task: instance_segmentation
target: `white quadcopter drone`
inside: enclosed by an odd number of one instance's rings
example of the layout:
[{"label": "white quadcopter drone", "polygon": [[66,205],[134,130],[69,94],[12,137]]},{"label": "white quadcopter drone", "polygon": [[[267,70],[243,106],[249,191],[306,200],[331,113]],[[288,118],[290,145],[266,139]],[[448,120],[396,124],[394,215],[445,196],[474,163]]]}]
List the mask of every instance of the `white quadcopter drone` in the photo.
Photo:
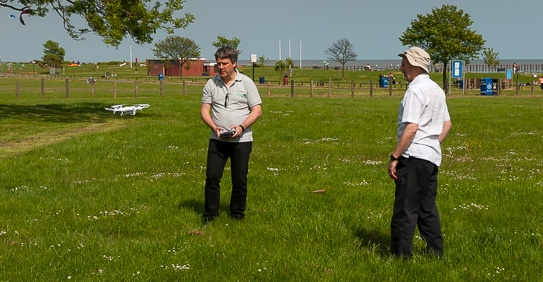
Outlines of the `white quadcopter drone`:
[{"label": "white quadcopter drone", "polygon": [[132,116],[136,114],[137,110],[141,111],[145,108],[147,108],[151,106],[148,104],[138,104],[130,106],[125,106],[121,104],[122,105],[114,105],[109,108],[104,108],[107,109],[105,110],[112,111],[114,115],[115,113],[119,112],[121,117],[124,113],[128,113]]}]

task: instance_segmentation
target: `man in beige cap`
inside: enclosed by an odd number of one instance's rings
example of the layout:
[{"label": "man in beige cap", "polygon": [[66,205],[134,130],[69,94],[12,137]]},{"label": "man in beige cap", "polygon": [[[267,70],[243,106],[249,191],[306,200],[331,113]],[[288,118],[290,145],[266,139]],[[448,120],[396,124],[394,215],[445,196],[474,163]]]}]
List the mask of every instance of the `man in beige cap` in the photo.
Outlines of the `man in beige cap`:
[{"label": "man in beige cap", "polygon": [[394,256],[405,258],[412,258],[412,240],[416,226],[427,245],[427,251],[439,257],[443,256],[443,242],[438,211],[435,202],[437,194],[437,177],[442,158],[440,143],[444,140],[452,126],[447,106],[445,93],[429,76],[429,68],[431,61],[429,54],[421,48],[413,47],[398,55],[402,58],[400,70],[402,71],[404,78],[409,84],[398,111],[397,144],[390,158],[388,166],[388,174],[394,181],[396,186],[393,213],[391,223],[391,251]]}]

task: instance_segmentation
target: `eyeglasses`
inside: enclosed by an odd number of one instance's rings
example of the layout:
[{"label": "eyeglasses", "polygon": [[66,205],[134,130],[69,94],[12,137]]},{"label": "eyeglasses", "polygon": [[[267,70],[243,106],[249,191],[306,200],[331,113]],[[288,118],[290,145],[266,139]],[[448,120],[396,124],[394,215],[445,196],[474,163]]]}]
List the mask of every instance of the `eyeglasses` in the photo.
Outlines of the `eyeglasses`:
[{"label": "eyeglasses", "polygon": [[224,107],[227,108],[228,101],[229,97],[229,93],[227,91],[225,98],[225,100]]}]

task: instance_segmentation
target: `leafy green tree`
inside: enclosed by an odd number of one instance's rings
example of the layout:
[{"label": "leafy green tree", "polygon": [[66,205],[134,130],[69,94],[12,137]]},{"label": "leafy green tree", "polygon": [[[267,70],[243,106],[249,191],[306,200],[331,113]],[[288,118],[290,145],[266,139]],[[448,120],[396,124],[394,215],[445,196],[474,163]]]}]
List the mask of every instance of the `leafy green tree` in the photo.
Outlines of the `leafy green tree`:
[{"label": "leafy green tree", "polygon": [[241,41],[237,38],[235,37],[231,39],[225,38],[227,37],[221,36],[219,35],[216,42],[215,40],[211,45],[218,49],[219,48],[223,46],[228,46],[234,48],[238,51],[238,56],[242,53],[242,49],[241,51],[238,47]]},{"label": "leafy green tree", "polygon": [[280,81],[282,77],[284,72],[286,71],[287,67],[287,65],[285,61],[283,60],[277,60],[273,67],[276,72],[280,75],[280,79],[279,79]]},{"label": "leafy green tree", "polygon": [[263,55],[259,57],[259,66],[261,66],[261,67],[265,65],[269,60],[268,58],[267,58]]},{"label": "leafy green tree", "polygon": [[494,52],[493,48],[483,48],[481,54],[485,64],[489,66],[489,68],[493,68],[497,67],[500,63],[500,62],[498,58],[499,52]]},{"label": "leafy green tree", "polygon": [[65,51],[58,43],[51,40],[47,40],[43,45],[44,55],[42,58],[42,60],[52,67],[57,67],[61,65],[64,60],[65,55]]},{"label": "leafy green tree", "polygon": [[[103,38],[106,44],[118,47],[124,38],[130,36],[137,44],[151,43],[157,30],[164,30],[171,35],[175,29],[184,28],[194,21],[194,16],[188,13],[179,19],[173,15],[184,8],[182,4],[187,0],[170,0],[156,1],[153,5],[152,0],[127,0],[119,1],[89,0],[67,1],[45,0],[0,0],[0,7],[6,7],[33,16],[44,17],[50,13],[56,14],[63,20],[65,29],[74,40],[83,40],[86,33],[92,32]],[[87,27],[76,27],[75,23],[81,23],[80,18],[87,22]]]},{"label": "leafy green tree", "polygon": [[[464,60],[467,64],[472,59],[477,58],[485,42],[481,35],[470,29],[473,22],[467,13],[453,5],[445,5],[440,8],[433,8],[432,13],[424,15],[418,14],[416,20],[411,21],[411,26],[406,29],[399,39],[403,45],[417,46],[426,50],[430,55],[434,63],[442,62],[445,67],[452,59],[459,59]],[[443,83],[446,93],[448,93],[447,76],[447,71],[444,67],[443,76]]]},{"label": "leafy green tree", "polygon": [[345,64],[349,61],[353,61],[357,59],[357,54],[353,51],[354,47],[349,40],[344,38],[338,40],[334,43],[329,48],[324,51],[325,54],[329,55],[328,59],[333,60],[339,62],[342,66],[342,80],[344,77]]},{"label": "leafy green tree", "polygon": [[285,65],[286,63],[287,68],[292,68],[293,66],[293,59],[291,57],[287,57],[285,60]]},{"label": "leafy green tree", "polygon": [[164,39],[165,40],[161,40],[155,44],[155,48],[153,48],[153,52],[156,57],[165,59],[165,61],[175,60],[179,60],[181,68],[188,61],[192,59],[200,57],[200,47],[191,39],[179,36],[169,36]]}]

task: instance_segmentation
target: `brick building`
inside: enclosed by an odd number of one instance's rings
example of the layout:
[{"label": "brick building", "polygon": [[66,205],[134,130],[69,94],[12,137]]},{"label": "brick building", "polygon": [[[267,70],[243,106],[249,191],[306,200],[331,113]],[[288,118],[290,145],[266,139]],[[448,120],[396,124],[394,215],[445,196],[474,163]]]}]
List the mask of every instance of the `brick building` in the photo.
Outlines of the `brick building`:
[{"label": "brick building", "polygon": [[187,60],[181,67],[181,62],[176,60],[150,59],[146,59],[146,63],[149,76],[157,76],[162,73],[165,76],[175,76],[179,77],[198,76],[212,76],[217,75],[218,71],[216,67],[216,63],[209,63],[203,59],[193,59]]}]

